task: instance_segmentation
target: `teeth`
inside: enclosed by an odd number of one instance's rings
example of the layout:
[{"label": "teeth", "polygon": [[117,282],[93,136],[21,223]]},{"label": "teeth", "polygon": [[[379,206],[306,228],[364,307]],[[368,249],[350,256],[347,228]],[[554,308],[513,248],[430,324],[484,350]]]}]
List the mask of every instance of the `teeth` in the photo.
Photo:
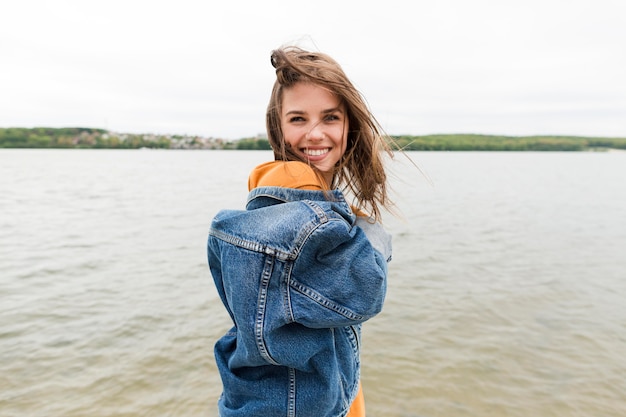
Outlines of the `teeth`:
[{"label": "teeth", "polygon": [[304,151],[307,155],[314,156],[319,156],[325,154],[329,152],[329,149],[327,148],[323,149],[305,149]]}]

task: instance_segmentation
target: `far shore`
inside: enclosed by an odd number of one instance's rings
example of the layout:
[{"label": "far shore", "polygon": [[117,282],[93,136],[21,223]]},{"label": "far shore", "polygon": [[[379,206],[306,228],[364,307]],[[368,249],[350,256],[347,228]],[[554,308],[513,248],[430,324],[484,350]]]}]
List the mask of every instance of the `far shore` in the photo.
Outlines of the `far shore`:
[{"label": "far shore", "polygon": [[[37,128],[0,128],[0,148],[41,148],[116,149],[195,149],[218,150],[272,150],[268,140],[263,134],[234,140],[193,135],[172,135],[121,133],[102,129],[77,127],[69,128],[59,128],[39,127]],[[626,137],[595,137],[546,135],[524,136],[513,136],[470,134],[438,134],[434,135],[393,135],[389,137],[389,145],[393,150],[416,151],[613,151],[626,151]]]}]

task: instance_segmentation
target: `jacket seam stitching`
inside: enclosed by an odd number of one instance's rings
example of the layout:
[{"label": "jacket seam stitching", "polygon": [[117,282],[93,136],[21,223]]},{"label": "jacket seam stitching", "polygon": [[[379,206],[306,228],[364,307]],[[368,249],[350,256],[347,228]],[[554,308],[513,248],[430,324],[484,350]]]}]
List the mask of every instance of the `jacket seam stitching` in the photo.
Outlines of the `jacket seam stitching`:
[{"label": "jacket seam stitching", "polygon": [[288,406],[288,417],[295,417],[296,413],[296,373],[295,368],[288,368],[289,378],[289,383]]},{"label": "jacket seam stitching", "polygon": [[318,304],[331,310],[349,319],[357,321],[365,321],[366,316],[358,314],[338,304],[333,302],[314,290],[297,282],[298,281],[290,281],[290,286],[300,293],[311,299]]},{"label": "jacket seam stitching", "polygon": [[257,347],[261,356],[269,362],[275,365],[279,365],[270,355],[264,339],[264,331],[265,313],[267,301],[267,297],[268,289],[273,268],[273,258],[269,255],[265,262],[265,266],[263,270],[257,304],[257,310],[255,322],[255,331]]},{"label": "jacket seam stitching", "polygon": [[256,252],[274,256],[280,260],[292,260],[296,258],[296,254],[294,254],[270,247],[264,244],[240,238],[220,231],[215,229],[211,228],[209,234],[227,243],[249,250]]},{"label": "jacket seam stitching", "polygon": [[291,293],[289,290],[291,283],[291,271],[293,264],[289,263],[285,265],[285,281],[284,298],[285,306],[287,310],[287,321],[291,323],[295,322],[295,319],[291,303]]}]

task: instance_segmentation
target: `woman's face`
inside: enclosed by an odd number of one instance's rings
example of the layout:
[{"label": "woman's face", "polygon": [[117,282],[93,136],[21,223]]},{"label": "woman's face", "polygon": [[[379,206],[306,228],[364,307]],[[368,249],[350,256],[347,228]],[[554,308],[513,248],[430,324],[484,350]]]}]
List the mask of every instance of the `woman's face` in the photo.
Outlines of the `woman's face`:
[{"label": "woman's face", "polygon": [[338,97],[321,86],[311,83],[299,82],[289,88],[283,90],[283,99],[281,113],[281,127],[285,142],[291,147],[293,151],[321,171],[329,185],[331,185],[334,167],[346,151],[348,128],[348,120],[345,107],[340,101]]}]

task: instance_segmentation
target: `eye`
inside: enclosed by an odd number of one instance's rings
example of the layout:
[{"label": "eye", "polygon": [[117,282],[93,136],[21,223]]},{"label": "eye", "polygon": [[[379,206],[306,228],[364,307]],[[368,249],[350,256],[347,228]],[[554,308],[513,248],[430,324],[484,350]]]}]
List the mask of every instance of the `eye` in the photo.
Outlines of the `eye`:
[{"label": "eye", "polygon": [[304,119],[302,116],[293,116],[291,117],[287,120],[291,123],[301,122],[305,120]]},{"label": "eye", "polygon": [[338,114],[334,113],[332,114],[330,114],[325,117],[325,120],[330,122],[331,121],[336,121],[341,120],[340,116]]}]

